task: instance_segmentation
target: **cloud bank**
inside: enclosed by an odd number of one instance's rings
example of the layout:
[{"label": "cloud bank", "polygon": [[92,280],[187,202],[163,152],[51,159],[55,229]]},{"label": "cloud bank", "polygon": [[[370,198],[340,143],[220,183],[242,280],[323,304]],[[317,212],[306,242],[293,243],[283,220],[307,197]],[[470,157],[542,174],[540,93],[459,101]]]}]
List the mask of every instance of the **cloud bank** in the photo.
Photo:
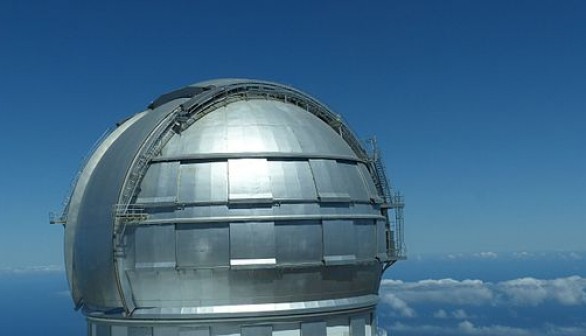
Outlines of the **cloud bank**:
[{"label": "cloud bank", "polygon": [[395,333],[421,335],[470,335],[493,336],[533,336],[532,332],[519,328],[498,325],[486,326],[477,326],[469,321],[464,321],[452,326],[422,325],[410,325],[398,322],[392,325],[391,330],[392,330],[391,334]]},{"label": "cloud bank", "polygon": [[564,327],[549,325],[542,329],[526,329],[500,325],[478,326],[469,321],[464,321],[453,325],[445,326],[426,324],[407,324],[399,322],[395,323],[391,326],[391,333],[379,328],[379,336],[396,335],[430,335],[453,336],[465,335],[482,336],[582,336],[586,335],[586,325],[568,327]]},{"label": "cloud bank", "polygon": [[381,284],[382,302],[388,304],[392,307],[396,307],[399,300],[407,305],[399,308],[404,311],[409,308],[408,304],[419,303],[437,303],[441,304],[478,306],[482,305],[501,306],[535,306],[547,303],[557,304],[567,306],[586,305],[586,278],[578,276],[571,276],[549,280],[536,279],[528,277],[493,283],[480,280],[456,280],[452,279],[424,280],[413,282],[405,282],[398,280],[384,279]]},{"label": "cloud bank", "polygon": [[381,282],[381,306],[395,323],[390,325],[391,334],[400,335],[508,335],[516,336],[535,335],[554,335],[563,336],[586,335],[586,324],[562,326],[538,320],[539,325],[527,326],[496,324],[491,314],[509,315],[509,322],[515,321],[515,311],[527,309],[534,311],[550,311],[558,309],[577,309],[584,312],[586,308],[586,278],[579,276],[570,276],[553,279],[539,279],[527,277],[498,282],[490,282],[478,280],[432,279],[410,282],[386,279]]},{"label": "cloud bank", "polygon": [[0,275],[7,274],[36,274],[57,273],[64,272],[64,267],[61,265],[47,265],[43,266],[34,266],[12,267],[8,267],[0,268]]}]

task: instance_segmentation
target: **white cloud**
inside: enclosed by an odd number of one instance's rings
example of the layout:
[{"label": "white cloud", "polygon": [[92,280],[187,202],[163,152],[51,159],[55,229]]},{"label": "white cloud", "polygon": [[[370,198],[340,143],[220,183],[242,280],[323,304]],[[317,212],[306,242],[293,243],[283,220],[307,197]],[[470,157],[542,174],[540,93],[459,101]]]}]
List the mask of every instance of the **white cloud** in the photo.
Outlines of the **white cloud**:
[{"label": "white cloud", "polygon": [[512,256],[513,256],[513,258],[521,259],[525,259],[533,257],[533,254],[530,253],[525,251],[521,251],[519,252],[514,252]]},{"label": "white cloud", "polygon": [[415,312],[412,308],[407,305],[407,303],[393,294],[387,292],[382,298],[382,302],[390,306],[392,309],[400,314],[400,316],[409,318],[417,316]]},{"label": "white cloud", "polygon": [[480,326],[476,326],[472,323],[468,321],[464,321],[452,326],[442,326],[425,324],[411,325],[398,322],[390,326],[391,334],[396,333],[416,335],[458,335],[501,336],[533,336],[535,334],[531,331],[519,328],[498,325]]},{"label": "white cloud", "polygon": [[438,259],[446,261],[455,261],[473,259],[482,259],[493,260],[497,259],[512,260],[533,260],[537,259],[578,261],[586,259],[586,251],[568,251],[560,252],[558,251],[534,252],[523,251],[505,252],[483,251],[481,252],[453,253],[434,255],[416,255],[409,259],[412,260],[421,261],[423,260]]},{"label": "white cloud", "polygon": [[403,334],[424,335],[451,335],[455,333],[455,328],[449,328],[440,326],[424,324],[410,325],[399,322],[395,322],[390,328],[390,334],[397,333]]},{"label": "white cloud", "polygon": [[550,336],[582,336],[586,335],[586,323],[579,326],[558,326],[550,324],[546,326],[544,334]]},{"label": "white cloud", "polygon": [[484,252],[466,253],[452,253],[441,257],[441,259],[456,260],[463,259],[478,258],[491,259],[495,259],[499,257],[499,256],[500,255],[495,252],[489,251],[482,251]]},{"label": "white cloud", "polygon": [[[391,325],[389,335],[393,335],[394,333],[408,335],[431,335],[454,336],[466,335],[479,336],[573,336],[581,336],[586,335],[586,324],[571,326],[567,326],[547,325],[543,328],[535,328],[527,329],[509,326],[495,324],[491,325],[477,325],[467,320],[451,325],[412,324],[407,324],[398,322]],[[381,334],[382,328],[379,328],[379,335],[386,335],[387,331]]]},{"label": "white cloud", "polygon": [[460,319],[461,320],[470,318],[470,316],[462,309],[458,309],[454,311],[450,314],[456,319]]},{"label": "white cloud", "polygon": [[572,259],[577,260],[581,260],[584,258],[581,255],[575,252],[570,252],[568,255],[569,258]]},{"label": "white cloud", "polygon": [[497,284],[496,288],[500,289],[501,292],[505,294],[505,299],[516,305],[523,306],[536,306],[540,304],[548,297],[548,293],[542,284],[542,280],[530,278],[523,278],[502,282]]},{"label": "white cloud", "polygon": [[583,257],[581,253],[577,252],[558,252],[556,256],[558,258],[564,260],[569,260],[578,261],[583,259]]},{"label": "white cloud", "polygon": [[471,316],[467,314],[465,310],[461,309],[457,309],[450,312],[450,315],[446,310],[442,309],[438,309],[440,310],[435,311],[432,316],[437,319],[447,319],[451,317],[452,318],[462,320],[471,318]]},{"label": "white cloud", "polygon": [[[392,313],[395,317],[389,334],[454,336],[458,335],[499,336],[503,335],[522,336],[571,336],[586,335],[586,325],[579,317],[586,308],[586,276],[575,275],[550,279],[523,277],[505,281],[492,282],[472,279],[462,280],[450,279],[431,279],[416,281],[406,281],[386,279],[381,282],[381,297],[383,304],[392,298],[394,306]],[[517,258],[541,258],[538,254],[522,254],[513,256]],[[570,312],[558,317],[544,314],[548,311]],[[562,253],[548,253],[550,260],[562,258]],[[530,324],[529,321],[533,312],[542,317]],[[568,259],[577,260],[582,256],[565,253]],[[417,312],[418,316],[405,313],[405,307]],[[486,253],[483,257],[479,253],[476,258],[497,258]],[[497,255],[499,259],[512,256],[505,254]],[[411,316],[403,320],[401,316]]]},{"label": "white cloud", "polygon": [[457,253],[459,254],[449,254],[447,255],[447,259],[453,260],[457,259],[464,258],[467,256],[461,253]]},{"label": "white cloud", "polygon": [[386,336],[388,335],[387,331],[382,328],[378,328],[377,331],[377,336]]},{"label": "white cloud", "polygon": [[393,286],[399,286],[404,284],[405,282],[401,281],[403,280],[388,279],[385,279],[381,280],[381,285],[386,286],[384,285]]},{"label": "white cloud", "polygon": [[475,253],[474,256],[477,257],[481,258],[494,259],[498,258],[498,254],[494,252],[481,252],[479,253]]},{"label": "white cloud", "polygon": [[552,301],[564,306],[572,306],[586,304],[586,279],[578,276],[570,276],[572,277],[561,278],[550,280],[543,280],[532,278],[524,278],[507,281],[499,283],[494,288],[504,294],[504,299],[508,302],[521,306],[536,306],[548,301]]},{"label": "white cloud", "polygon": [[438,310],[439,311],[434,312],[433,317],[439,319],[444,319],[448,318],[448,315],[446,311],[442,309]]},{"label": "white cloud", "polygon": [[465,280],[461,281],[450,279],[443,279],[435,280],[429,279],[416,282],[411,282],[407,283],[392,281],[382,281],[383,290],[391,291],[408,303],[426,302],[466,305],[470,304],[479,305],[490,304],[493,300],[493,293],[487,285],[482,280]]},{"label": "white cloud", "polygon": [[529,277],[494,283],[477,280],[464,280],[444,279],[434,280],[430,279],[413,282],[405,282],[397,280],[383,280],[381,284],[383,296],[382,300],[399,310],[403,304],[409,308],[409,304],[426,303],[479,306],[484,305],[507,306],[536,306],[547,303],[554,303],[566,306],[586,305],[586,278],[578,276],[573,276],[549,280],[536,279]]},{"label": "white cloud", "polygon": [[55,273],[64,272],[64,267],[61,265],[47,265],[43,266],[36,266],[14,267],[10,267],[0,268],[0,274],[26,274],[49,273]]},{"label": "white cloud", "polygon": [[494,336],[501,335],[514,336],[518,336],[533,335],[530,331],[518,328],[511,327],[507,326],[496,325],[486,326],[477,327],[472,323],[468,321],[464,321],[458,324],[458,330],[464,335],[487,335]]}]

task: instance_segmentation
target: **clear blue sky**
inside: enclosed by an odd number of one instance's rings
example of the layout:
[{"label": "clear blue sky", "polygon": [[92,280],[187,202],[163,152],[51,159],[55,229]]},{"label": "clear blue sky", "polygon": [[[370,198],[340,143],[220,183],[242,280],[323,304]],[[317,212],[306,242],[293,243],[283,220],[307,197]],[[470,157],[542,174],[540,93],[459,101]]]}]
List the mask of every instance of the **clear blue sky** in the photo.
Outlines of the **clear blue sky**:
[{"label": "clear blue sky", "polygon": [[406,236],[410,254],[495,251],[582,250],[586,248],[586,1],[291,1],[175,2],[133,1],[27,1],[5,0],[0,3],[0,111],[2,116],[0,182],[0,266],[61,264],[62,227],[49,226],[47,212],[58,209],[83,156],[105,129],[129,115],[143,110],[152,99],[167,91],[201,80],[220,77],[251,77],[291,84],[313,95],[343,115],[361,137],[377,134],[394,184],[407,196]]}]

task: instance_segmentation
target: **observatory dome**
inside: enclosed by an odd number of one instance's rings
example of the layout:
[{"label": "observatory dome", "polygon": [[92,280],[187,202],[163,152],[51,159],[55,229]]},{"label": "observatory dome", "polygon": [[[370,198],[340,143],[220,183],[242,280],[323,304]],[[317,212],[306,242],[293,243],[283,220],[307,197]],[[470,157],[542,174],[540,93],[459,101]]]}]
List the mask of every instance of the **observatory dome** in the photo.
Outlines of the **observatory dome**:
[{"label": "observatory dome", "polygon": [[295,89],[275,83],[252,80],[221,79],[195,84],[162,96],[149,105],[148,109],[121,122],[99,142],[80,172],[64,212],[66,269],[75,305],[83,309],[89,324],[88,335],[329,335],[345,329],[353,335],[369,335],[373,332],[379,283],[384,268],[402,257],[399,227],[389,220],[389,209],[399,209],[401,203],[391,196],[381,163],[376,154],[365,149],[341,118],[315,99]]}]

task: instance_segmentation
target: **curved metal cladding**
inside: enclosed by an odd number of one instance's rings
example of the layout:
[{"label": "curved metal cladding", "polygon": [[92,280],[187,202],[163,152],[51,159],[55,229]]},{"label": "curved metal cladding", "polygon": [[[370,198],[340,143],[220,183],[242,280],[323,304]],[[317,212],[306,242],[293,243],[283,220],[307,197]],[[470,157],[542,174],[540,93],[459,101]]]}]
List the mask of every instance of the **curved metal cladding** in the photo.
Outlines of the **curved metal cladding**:
[{"label": "curved metal cladding", "polygon": [[316,100],[294,89],[273,83],[247,80],[216,80],[193,85],[160,97],[147,110],[129,119],[110,134],[95,151],[82,171],[68,206],[65,242],[67,271],[74,301],[83,308],[90,324],[89,335],[370,335],[375,333],[374,309],[383,266],[393,261],[387,237],[389,229],[382,195],[375,185],[376,177],[365,152],[343,121]]}]

